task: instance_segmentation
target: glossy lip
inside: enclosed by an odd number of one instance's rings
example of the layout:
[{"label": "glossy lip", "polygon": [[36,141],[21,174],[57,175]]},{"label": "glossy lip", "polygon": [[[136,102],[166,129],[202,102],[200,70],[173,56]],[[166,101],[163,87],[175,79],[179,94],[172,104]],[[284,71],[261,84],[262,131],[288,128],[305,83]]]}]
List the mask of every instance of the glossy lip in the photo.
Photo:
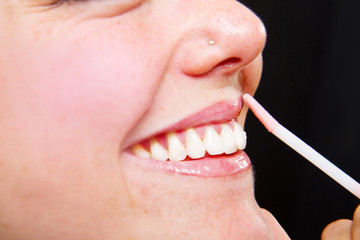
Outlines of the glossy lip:
[{"label": "glossy lip", "polygon": [[224,177],[229,176],[243,172],[251,169],[251,162],[247,154],[243,151],[239,151],[233,154],[229,155],[218,155],[214,156],[206,157],[196,160],[182,161],[178,162],[164,161],[160,161],[152,159],[146,159],[138,157],[128,151],[124,151],[124,159],[128,161],[143,167],[166,172],[171,173],[175,173],[188,176],[194,176],[206,178],[211,177]]},{"label": "glossy lip", "polygon": [[[249,158],[245,152],[239,150],[233,154],[227,155],[226,154],[211,156],[206,156],[200,159],[187,160],[178,162],[166,161],[162,161],[151,159],[147,159],[141,158],[135,155],[129,149],[123,152],[124,156],[129,162],[133,162],[143,167],[167,172],[200,177],[221,177],[233,175],[247,170],[251,168],[251,163]],[[165,128],[153,136],[159,135],[168,132],[208,124],[214,124],[228,121],[236,118],[239,114],[243,105],[243,100],[241,96],[237,101],[220,101],[189,116],[180,121]]]},{"label": "glossy lip", "polygon": [[219,123],[229,121],[236,118],[239,114],[243,106],[243,100],[241,96],[238,100],[234,101],[222,101],[218,102],[213,105],[203,109],[198,112],[193,114],[178,122],[169,126],[160,132],[166,132],[179,130],[202,125]]}]

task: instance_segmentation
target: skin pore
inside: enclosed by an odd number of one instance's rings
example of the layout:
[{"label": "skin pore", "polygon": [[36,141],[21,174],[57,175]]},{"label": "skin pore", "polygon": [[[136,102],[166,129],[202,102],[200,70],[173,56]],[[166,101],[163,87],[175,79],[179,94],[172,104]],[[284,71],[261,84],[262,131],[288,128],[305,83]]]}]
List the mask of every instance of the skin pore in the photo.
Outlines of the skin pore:
[{"label": "skin pore", "polygon": [[[261,52],[265,41],[264,25],[251,11],[237,1],[195,0],[99,0],[73,1],[35,0],[8,0],[0,3],[0,238],[9,240],[82,239],[90,240],[147,239],[161,240],[208,239],[218,240],[247,239],[289,239],[272,215],[258,206],[254,197],[253,180],[251,169],[230,176],[207,178],[188,176],[151,169],[138,164],[127,151],[133,145],[155,134],[168,126],[220,101],[236,101],[245,92],[254,94],[260,79],[262,64]],[[247,109],[243,108],[237,120],[243,126]]]}]

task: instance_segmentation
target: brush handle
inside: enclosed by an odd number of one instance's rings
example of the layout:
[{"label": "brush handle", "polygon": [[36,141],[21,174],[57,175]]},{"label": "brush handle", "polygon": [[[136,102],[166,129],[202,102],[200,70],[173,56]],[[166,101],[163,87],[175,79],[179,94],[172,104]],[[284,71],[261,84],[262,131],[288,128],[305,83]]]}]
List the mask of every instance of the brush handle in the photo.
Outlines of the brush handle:
[{"label": "brush handle", "polygon": [[280,124],[272,131],[273,134],[293,149],[312,163],[345,188],[353,194],[360,199],[360,184],[320,154],[291,132]]}]

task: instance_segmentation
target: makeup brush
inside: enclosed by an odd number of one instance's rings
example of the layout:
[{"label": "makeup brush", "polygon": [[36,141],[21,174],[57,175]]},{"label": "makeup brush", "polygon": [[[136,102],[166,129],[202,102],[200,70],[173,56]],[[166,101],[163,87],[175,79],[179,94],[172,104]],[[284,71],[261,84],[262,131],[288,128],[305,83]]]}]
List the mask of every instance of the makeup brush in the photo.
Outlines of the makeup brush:
[{"label": "makeup brush", "polygon": [[248,94],[244,94],[243,98],[254,114],[267,129],[267,130],[273,134],[293,149],[312,163],[357,197],[360,199],[360,184],[316,151],[287,129],[276,121],[252,96]]}]

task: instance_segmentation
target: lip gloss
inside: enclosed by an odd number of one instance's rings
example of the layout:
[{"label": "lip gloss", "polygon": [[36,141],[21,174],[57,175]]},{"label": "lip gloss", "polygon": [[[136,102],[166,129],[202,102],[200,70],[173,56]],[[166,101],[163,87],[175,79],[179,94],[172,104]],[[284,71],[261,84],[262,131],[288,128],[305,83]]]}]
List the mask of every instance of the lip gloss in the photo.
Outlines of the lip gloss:
[{"label": "lip gloss", "polygon": [[287,129],[280,124],[249,94],[244,94],[243,98],[254,114],[267,129],[267,130],[273,134],[285,143],[320,169],[353,194],[360,199],[360,184],[316,151]]}]

